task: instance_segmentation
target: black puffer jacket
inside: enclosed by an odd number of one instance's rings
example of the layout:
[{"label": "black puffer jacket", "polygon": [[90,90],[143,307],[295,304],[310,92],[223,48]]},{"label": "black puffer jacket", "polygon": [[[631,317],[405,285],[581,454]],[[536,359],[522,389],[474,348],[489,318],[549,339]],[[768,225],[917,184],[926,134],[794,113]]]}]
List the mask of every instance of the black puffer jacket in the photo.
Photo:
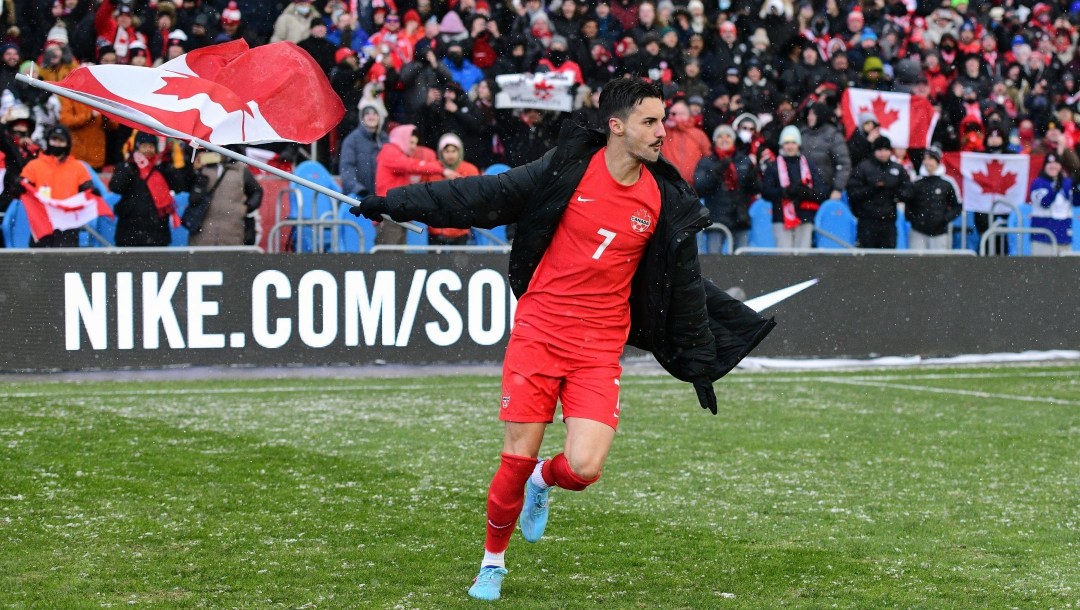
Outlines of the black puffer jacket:
[{"label": "black puffer jacket", "polygon": [[[719,290],[701,276],[694,235],[710,224],[707,211],[671,163],[662,159],[646,166],[658,183],[661,195],[661,209],[657,226],[633,278],[630,298],[631,328],[628,344],[651,352],[674,377],[684,381],[715,380],[727,373],[771,331],[775,324]],[[512,290],[519,298],[526,290],[593,155],[606,144],[606,136],[601,131],[591,131],[567,121],[561,131],[558,145],[539,160],[501,174],[417,184],[393,189],[386,195],[390,216],[397,220],[419,220],[434,226],[466,228],[472,226],[487,228],[516,222],[518,227],[509,260],[509,279]]]},{"label": "black puffer jacket", "polygon": [[905,213],[914,230],[929,236],[941,235],[947,232],[948,224],[958,217],[962,210],[957,194],[957,189],[952,179],[939,175],[921,176],[912,186],[912,196],[906,203]]},{"label": "black puffer jacket", "polygon": [[873,156],[861,162],[856,168],[848,185],[849,200],[852,213],[857,219],[896,221],[898,216],[896,202],[907,202],[911,200],[911,182],[907,171],[897,163],[890,161],[884,164]]}]

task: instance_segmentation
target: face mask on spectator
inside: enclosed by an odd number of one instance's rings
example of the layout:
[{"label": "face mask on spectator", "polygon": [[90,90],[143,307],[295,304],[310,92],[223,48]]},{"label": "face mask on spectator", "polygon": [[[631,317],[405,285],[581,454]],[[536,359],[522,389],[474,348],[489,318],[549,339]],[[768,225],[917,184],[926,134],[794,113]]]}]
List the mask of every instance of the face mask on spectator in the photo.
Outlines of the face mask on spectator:
[{"label": "face mask on spectator", "polygon": [[741,142],[745,143],[749,143],[753,136],[753,130],[749,129],[739,129],[738,133],[738,137]]}]

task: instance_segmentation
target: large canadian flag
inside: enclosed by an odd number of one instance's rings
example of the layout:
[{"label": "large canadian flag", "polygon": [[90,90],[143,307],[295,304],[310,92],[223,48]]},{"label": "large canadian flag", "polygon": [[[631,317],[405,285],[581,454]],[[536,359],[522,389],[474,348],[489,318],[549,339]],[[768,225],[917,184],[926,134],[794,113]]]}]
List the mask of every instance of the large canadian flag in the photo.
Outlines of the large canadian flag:
[{"label": "large canadian flag", "polygon": [[83,191],[64,199],[55,199],[37,190],[31,185],[24,183],[26,191],[21,198],[26,211],[31,233],[36,241],[56,230],[76,229],[84,226],[100,216],[115,217],[105,200],[89,191]]},{"label": "large canadian flag", "polygon": [[857,121],[860,114],[868,112],[876,116],[883,135],[887,136],[895,148],[923,149],[930,144],[939,116],[928,99],[904,93],[883,92],[863,89],[847,88],[842,96],[843,120],[846,135],[849,139],[858,127]]},{"label": "large canadian flag", "polygon": [[[280,42],[251,49],[243,39],[195,50],[154,68],[119,65],[86,66],[75,70],[57,85],[84,94],[111,106],[191,136],[220,145],[282,141],[309,143],[325,135],[339,123],[344,114],[344,106],[325,75],[310,55],[291,42]],[[146,125],[107,113],[111,118],[129,126],[150,131]]]},{"label": "large canadian flag", "polygon": [[[1042,155],[1012,154],[993,154],[969,152],[954,152],[944,154],[943,160],[947,173],[954,178],[961,188],[962,204],[965,210],[989,214],[997,201],[1003,201],[1015,206],[1026,202],[1031,182],[1037,177],[1042,164]],[[1013,208],[999,204],[992,212],[1007,215]]]}]

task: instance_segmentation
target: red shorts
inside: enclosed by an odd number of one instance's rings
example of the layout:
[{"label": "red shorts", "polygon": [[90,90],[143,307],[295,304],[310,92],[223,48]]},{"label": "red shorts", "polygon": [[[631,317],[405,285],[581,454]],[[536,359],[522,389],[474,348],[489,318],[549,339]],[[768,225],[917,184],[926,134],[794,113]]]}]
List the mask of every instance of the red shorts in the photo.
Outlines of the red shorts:
[{"label": "red shorts", "polygon": [[591,357],[573,353],[544,342],[511,334],[504,360],[500,420],[525,423],[534,422],[549,423],[553,421],[557,401],[561,401],[563,419],[575,417],[598,421],[616,429],[620,413],[619,395],[621,368],[618,354],[607,354]]}]

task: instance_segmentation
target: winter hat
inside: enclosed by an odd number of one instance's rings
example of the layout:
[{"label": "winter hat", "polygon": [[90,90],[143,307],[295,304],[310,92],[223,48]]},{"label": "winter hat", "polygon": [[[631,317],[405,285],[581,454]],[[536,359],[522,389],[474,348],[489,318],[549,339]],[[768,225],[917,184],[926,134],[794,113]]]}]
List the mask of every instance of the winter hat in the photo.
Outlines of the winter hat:
[{"label": "winter hat", "polygon": [[929,157],[933,158],[939,162],[942,160],[943,155],[942,151],[937,145],[932,145],[925,150],[925,155]]},{"label": "winter hat", "polygon": [[157,136],[140,131],[136,133],[134,140],[134,144],[136,148],[143,144],[153,144],[156,150],[159,142]]},{"label": "winter hat", "polygon": [[67,29],[65,25],[61,22],[57,22],[48,32],[47,34],[45,46],[49,46],[50,43],[56,43],[62,46],[68,45],[69,41]]},{"label": "winter hat", "polygon": [[452,133],[447,133],[441,136],[438,142],[437,149],[440,153],[446,146],[456,146],[460,151],[464,152],[464,147],[462,141],[459,136],[451,132]]},{"label": "winter hat", "polygon": [[779,140],[779,144],[782,145],[788,142],[793,142],[796,144],[801,146],[802,137],[798,128],[793,125],[787,125],[781,132]]},{"label": "winter hat", "polygon": [[566,38],[560,35],[556,34],[551,37],[548,47],[550,48],[560,44],[565,51],[568,47],[568,43]]},{"label": "winter hat", "polygon": [[343,47],[336,50],[335,55],[335,63],[341,63],[349,57],[355,56],[358,54],[352,49],[347,47]]},{"label": "winter hat", "polygon": [[747,121],[751,122],[755,131],[760,130],[760,121],[754,114],[747,112],[737,116],[733,122],[733,125],[737,128]]},{"label": "winter hat", "polygon": [[880,125],[879,121],[877,120],[876,115],[870,112],[863,112],[858,115],[859,126],[861,126],[868,122],[872,122],[876,125]]},{"label": "winter hat", "polygon": [[882,135],[875,139],[872,145],[872,150],[876,151],[884,149],[892,149],[892,145],[891,142],[887,136]]},{"label": "winter hat", "polygon": [[727,125],[719,125],[714,131],[712,135],[712,139],[714,142],[718,140],[720,135],[726,134],[734,140],[736,136],[735,130],[731,126]]},{"label": "winter hat", "polygon": [[703,11],[705,7],[704,8],[704,3],[700,0],[691,0],[687,5],[687,9],[692,12],[695,8]]},{"label": "winter hat", "polygon": [[869,40],[877,41],[878,39],[877,33],[871,28],[868,27],[863,29],[860,35],[862,41]]},{"label": "winter hat", "polygon": [[479,0],[476,2],[475,11],[478,13],[484,14],[486,16],[491,16],[491,8],[489,3],[485,0]]},{"label": "winter hat", "polygon": [[875,71],[884,72],[884,65],[881,59],[875,56],[870,56],[864,61],[863,70],[863,74]]},{"label": "winter hat", "polygon": [[1046,154],[1044,158],[1044,165],[1051,163],[1056,163],[1061,164],[1061,160],[1057,152],[1053,151]]},{"label": "winter hat", "polygon": [[222,11],[221,18],[221,23],[234,25],[240,23],[242,16],[240,11],[235,1],[230,1],[225,10]]},{"label": "winter hat", "polygon": [[699,95],[693,95],[688,98],[687,103],[691,105],[696,104],[700,106],[704,106],[705,102],[703,97]]},{"label": "winter hat", "polygon": [[449,11],[442,19],[440,23],[440,29],[442,33],[451,34],[456,34],[465,33],[466,30],[460,17],[455,11]]},{"label": "winter hat", "polygon": [[757,28],[749,40],[750,40],[751,44],[758,44],[769,45],[770,41],[767,33],[764,28]]}]

